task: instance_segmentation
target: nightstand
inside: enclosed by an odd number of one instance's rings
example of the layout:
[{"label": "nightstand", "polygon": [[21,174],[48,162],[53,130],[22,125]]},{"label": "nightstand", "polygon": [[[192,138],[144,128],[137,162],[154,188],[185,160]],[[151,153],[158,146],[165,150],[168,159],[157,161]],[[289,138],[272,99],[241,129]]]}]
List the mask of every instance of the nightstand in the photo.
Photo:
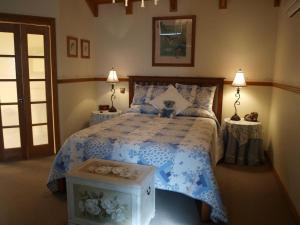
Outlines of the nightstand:
[{"label": "nightstand", "polygon": [[102,122],[106,120],[111,119],[115,117],[120,116],[122,113],[123,112],[119,110],[116,112],[103,111],[99,112],[101,111],[96,111],[92,112],[89,120],[89,126],[91,126],[98,123]]},{"label": "nightstand", "polygon": [[242,165],[258,165],[264,163],[264,152],[262,148],[262,127],[261,122],[250,122],[243,119],[240,121],[231,121],[229,117],[224,120],[223,128],[224,150],[225,151],[224,162],[227,163]]}]

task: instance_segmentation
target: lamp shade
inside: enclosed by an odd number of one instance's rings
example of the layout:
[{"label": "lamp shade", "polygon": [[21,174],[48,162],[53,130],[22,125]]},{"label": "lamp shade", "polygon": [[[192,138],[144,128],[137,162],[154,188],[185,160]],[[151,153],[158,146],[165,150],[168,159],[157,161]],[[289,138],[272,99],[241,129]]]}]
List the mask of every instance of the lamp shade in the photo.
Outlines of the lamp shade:
[{"label": "lamp shade", "polygon": [[107,80],[108,83],[115,83],[119,82],[117,75],[117,73],[112,67],[112,70],[110,70]]},{"label": "lamp shade", "polygon": [[233,82],[232,85],[238,87],[242,87],[246,86],[246,83],[243,71],[240,68],[236,74]]}]

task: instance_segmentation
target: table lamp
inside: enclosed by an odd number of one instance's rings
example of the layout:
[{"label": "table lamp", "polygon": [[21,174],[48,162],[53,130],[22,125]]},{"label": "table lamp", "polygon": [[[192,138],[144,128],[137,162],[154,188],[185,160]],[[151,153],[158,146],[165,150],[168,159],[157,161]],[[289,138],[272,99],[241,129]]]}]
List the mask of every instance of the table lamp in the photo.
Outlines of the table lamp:
[{"label": "table lamp", "polygon": [[115,83],[119,82],[117,75],[117,73],[114,69],[113,67],[110,71],[106,82],[109,83],[113,84],[112,85],[111,91],[113,92],[111,96],[111,107],[109,108],[109,112],[117,112],[117,110],[114,106],[113,104],[113,100],[115,97],[115,89],[114,87]]},{"label": "table lamp", "polygon": [[231,118],[231,120],[238,121],[240,121],[241,120],[239,115],[237,113],[237,105],[240,105],[240,88],[246,86],[246,83],[243,71],[240,69],[239,69],[235,76],[234,81],[233,80],[232,86],[237,87],[237,93],[235,95],[236,99],[237,98],[234,104],[235,112],[235,113]]}]

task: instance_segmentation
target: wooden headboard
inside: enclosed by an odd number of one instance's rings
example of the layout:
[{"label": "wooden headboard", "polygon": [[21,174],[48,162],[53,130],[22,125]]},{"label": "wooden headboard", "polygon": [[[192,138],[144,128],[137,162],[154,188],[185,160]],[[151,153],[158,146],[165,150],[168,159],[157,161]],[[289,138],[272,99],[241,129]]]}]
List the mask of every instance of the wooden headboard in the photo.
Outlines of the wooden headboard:
[{"label": "wooden headboard", "polygon": [[134,85],[136,84],[147,85],[153,84],[154,85],[167,85],[172,84],[175,86],[176,83],[187,84],[195,84],[201,86],[215,86],[217,87],[214,99],[213,107],[213,111],[214,111],[219,122],[221,122],[222,114],[223,91],[224,79],[226,78],[219,78],[197,77],[173,77],[151,76],[129,76],[129,105],[132,102],[134,94]]}]

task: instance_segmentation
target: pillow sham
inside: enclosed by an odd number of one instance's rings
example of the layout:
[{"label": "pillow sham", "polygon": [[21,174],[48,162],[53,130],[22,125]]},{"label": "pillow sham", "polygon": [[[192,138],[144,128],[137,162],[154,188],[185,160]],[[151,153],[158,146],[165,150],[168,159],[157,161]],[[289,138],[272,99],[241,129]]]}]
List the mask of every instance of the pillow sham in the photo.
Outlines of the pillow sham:
[{"label": "pillow sham", "polygon": [[165,92],[168,88],[168,86],[156,85],[151,85],[148,90],[147,93],[145,100],[145,103],[150,103],[150,101],[154,99],[156,97]]},{"label": "pillow sham", "polygon": [[178,92],[188,101],[192,103],[194,103],[196,97],[197,85],[188,85],[176,83],[175,86]]},{"label": "pillow sham", "polygon": [[129,109],[128,108],[127,113],[135,113],[152,114],[159,114],[159,110],[155,108],[155,107],[150,104],[145,104],[141,105],[131,105]]},{"label": "pillow sham", "polygon": [[209,111],[213,111],[212,109],[214,97],[216,89],[216,86],[206,87],[200,87],[198,86],[196,93],[196,97],[193,106],[196,107],[201,108]]},{"label": "pillow sham", "polygon": [[128,108],[127,113],[140,113],[141,109],[141,105],[131,105],[129,109]]},{"label": "pillow sham", "polygon": [[215,118],[215,115],[213,111],[209,111],[201,108],[197,108],[192,106],[185,109],[185,110],[181,112],[178,116],[182,116],[195,117],[206,117]]},{"label": "pillow sham", "polygon": [[174,101],[175,103],[175,104],[171,106],[174,107],[176,114],[176,115],[180,113],[186,109],[188,107],[192,105],[191,103],[184,98],[182,96],[173,85],[169,85],[167,90],[163,93],[158,96],[149,102],[152,105],[159,110],[161,110],[165,108],[166,107],[165,102],[170,101]]},{"label": "pillow sham", "polygon": [[155,107],[150,104],[143,104],[145,105],[141,105],[140,110],[141,113],[146,114],[155,114],[153,115],[159,114],[159,110],[155,108]]},{"label": "pillow sham", "polygon": [[148,91],[151,86],[152,85],[145,85],[135,84],[134,96],[132,101],[132,105],[141,105],[145,103],[146,98]]}]

